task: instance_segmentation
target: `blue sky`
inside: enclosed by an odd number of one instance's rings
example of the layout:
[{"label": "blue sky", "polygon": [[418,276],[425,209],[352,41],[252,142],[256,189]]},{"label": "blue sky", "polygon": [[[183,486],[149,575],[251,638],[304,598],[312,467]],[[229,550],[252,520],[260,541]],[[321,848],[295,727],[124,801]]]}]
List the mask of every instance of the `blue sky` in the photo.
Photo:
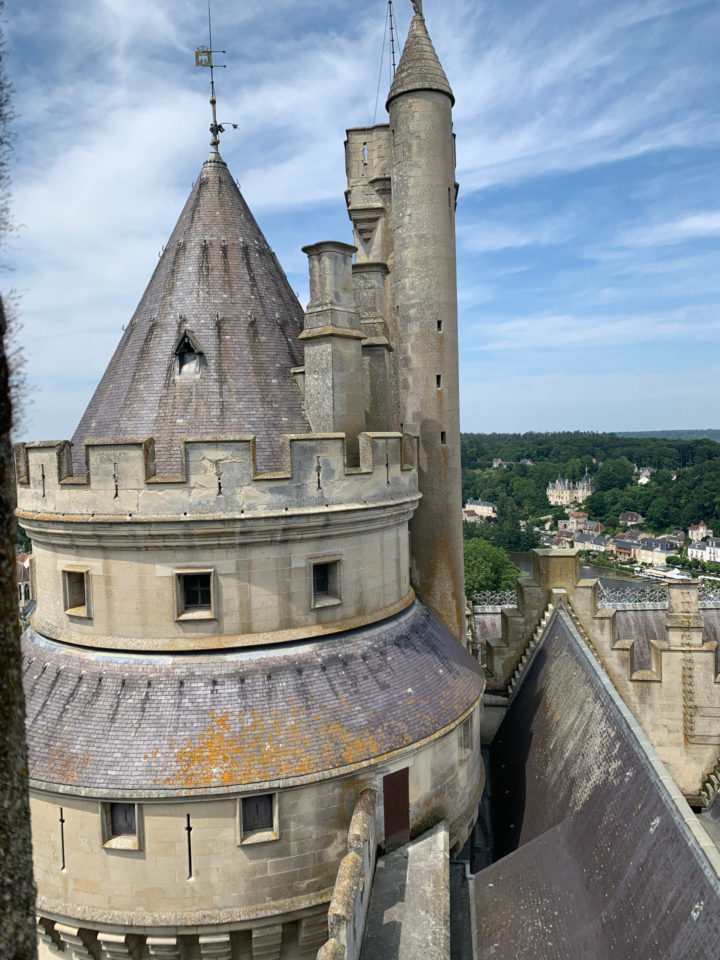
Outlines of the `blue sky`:
[{"label": "blue sky", "polygon": [[[566,429],[646,429],[720,426],[720,72],[718,62],[720,7],[716,0],[424,0],[427,24],[456,95],[459,197],[458,232],[462,430],[483,431]],[[3,288],[17,290],[30,396],[21,433],[31,439],[70,436],[152,272],[208,149],[207,71],[194,68],[193,50],[207,39],[205,0],[24,0],[6,12],[7,64],[14,87],[13,213],[19,229],[6,245]],[[373,121],[385,19],[386,0],[244,0],[214,0],[214,45],[228,50],[218,75],[219,120],[239,122],[239,130],[226,135],[220,148],[303,303],[307,300],[306,261],[300,246],[323,239],[352,239],[344,201],[344,130]],[[403,39],[412,13],[410,0],[394,0]],[[383,123],[388,61],[386,55],[377,120]]]}]

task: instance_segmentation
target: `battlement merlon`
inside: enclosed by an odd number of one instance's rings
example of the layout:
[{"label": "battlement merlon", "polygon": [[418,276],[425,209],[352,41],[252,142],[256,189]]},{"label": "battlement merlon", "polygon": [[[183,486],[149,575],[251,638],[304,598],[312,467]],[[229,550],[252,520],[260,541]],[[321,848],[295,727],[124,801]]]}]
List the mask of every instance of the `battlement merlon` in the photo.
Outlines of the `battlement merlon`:
[{"label": "battlement merlon", "polygon": [[344,434],[287,435],[283,437],[282,470],[271,474],[257,472],[254,436],[194,438],[182,440],[184,471],[181,476],[161,476],[156,473],[153,439],[91,440],[85,444],[86,474],[78,477],[72,474],[71,444],[67,441],[19,443],[15,448],[19,514],[58,514],[82,517],[180,517],[279,513],[306,509],[351,507],[417,499],[417,438],[399,433],[365,432],[359,436],[359,466],[348,466]]},{"label": "battlement merlon", "polygon": [[378,178],[390,178],[392,165],[390,126],[386,123],[367,127],[350,128],[346,132],[345,150],[347,179],[349,187]]}]

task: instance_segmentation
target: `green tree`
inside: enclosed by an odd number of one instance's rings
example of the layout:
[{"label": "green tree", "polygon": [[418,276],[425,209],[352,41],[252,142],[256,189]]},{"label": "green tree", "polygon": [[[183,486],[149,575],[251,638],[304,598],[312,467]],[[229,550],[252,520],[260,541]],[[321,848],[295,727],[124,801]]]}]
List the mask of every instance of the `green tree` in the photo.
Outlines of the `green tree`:
[{"label": "green tree", "polygon": [[514,589],[520,571],[509,559],[504,550],[494,546],[482,538],[475,538],[464,542],[466,593],[470,598],[480,591]]},{"label": "green tree", "polygon": [[628,485],[632,479],[633,469],[633,465],[625,456],[621,458],[607,461],[598,471],[596,478],[596,486],[599,491],[607,491],[613,489],[622,489]]}]

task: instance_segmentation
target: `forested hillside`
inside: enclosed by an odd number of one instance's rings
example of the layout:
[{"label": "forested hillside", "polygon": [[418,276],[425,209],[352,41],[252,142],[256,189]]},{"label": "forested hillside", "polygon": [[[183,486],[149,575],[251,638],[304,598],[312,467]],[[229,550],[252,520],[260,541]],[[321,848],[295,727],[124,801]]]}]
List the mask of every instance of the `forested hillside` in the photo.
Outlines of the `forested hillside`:
[{"label": "forested hillside", "polygon": [[[461,438],[463,471],[463,502],[469,497],[493,501],[509,498],[523,518],[532,519],[555,512],[564,515],[563,508],[550,508],[545,492],[548,483],[560,474],[567,479],[579,480],[587,468],[598,491],[583,505],[590,516],[609,527],[617,527],[619,512],[632,509],[646,517],[649,526],[658,533],[705,519],[720,530],[720,443],[707,439],[643,438],[594,433],[563,433],[491,434],[463,434]],[[634,466],[656,468],[647,486],[638,486],[633,477]],[[508,466],[494,469],[492,464],[494,458],[502,459]],[[520,465],[519,459],[533,460],[534,466]]]}]

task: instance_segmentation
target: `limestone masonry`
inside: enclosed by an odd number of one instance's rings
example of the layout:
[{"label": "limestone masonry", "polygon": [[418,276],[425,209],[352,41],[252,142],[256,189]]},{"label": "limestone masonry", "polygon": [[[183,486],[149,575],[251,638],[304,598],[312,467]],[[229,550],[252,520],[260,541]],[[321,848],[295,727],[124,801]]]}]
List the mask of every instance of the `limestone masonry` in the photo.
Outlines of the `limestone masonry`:
[{"label": "limestone masonry", "polygon": [[[32,541],[27,597],[37,603],[22,640],[39,956],[41,960],[412,960],[577,960],[581,958],[717,960],[720,919],[720,606],[693,582],[672,584],[663,603],[604,604],[601,582],[582,578],[577,550],[536,550],[513,606],[465,609],[459,423],[453,91],[432,45],[419,1],[387,100],[389,123],[347,130],[345,196],[355,242],[321,241],[306,245],[311,296],[304,312],[219,152],[218,130],[169,242],[72,439],[16,445],[17,517]],[[580,502],[593,491],[589,477],[548,485],[551,503]],[[8,771],[22,786],[22,749]],[[27,842],[11,854],[22,872]],[[489,750],[488,790],[481,744]],[[27,903],[28,882],[14,899]],[[570,526],[588,526],[577,511]]]},{"label": "limestone masonry", "polygon": [[[420,15],[415,15],[389,100],[390,124],[347,133],[348,205],[356,245],[327,240],[307,246],[311,299],[304,313],[218,150],[217,136],[136,311],[70,442],[20,444],[16,450],[19,519],[33,541],[33,575],[37,607],[23,639],[40,957],[47,958],[287,958],[314,955],[335,929],[327,914],[337,878],[368,861],[443,822],[454,850],[462,848],[474,823],[484,780],[480,751],[481,670],[465,648],[458,409],[453,97]],[[368,796],[372,842],[348,852],[348,832]]]}]

